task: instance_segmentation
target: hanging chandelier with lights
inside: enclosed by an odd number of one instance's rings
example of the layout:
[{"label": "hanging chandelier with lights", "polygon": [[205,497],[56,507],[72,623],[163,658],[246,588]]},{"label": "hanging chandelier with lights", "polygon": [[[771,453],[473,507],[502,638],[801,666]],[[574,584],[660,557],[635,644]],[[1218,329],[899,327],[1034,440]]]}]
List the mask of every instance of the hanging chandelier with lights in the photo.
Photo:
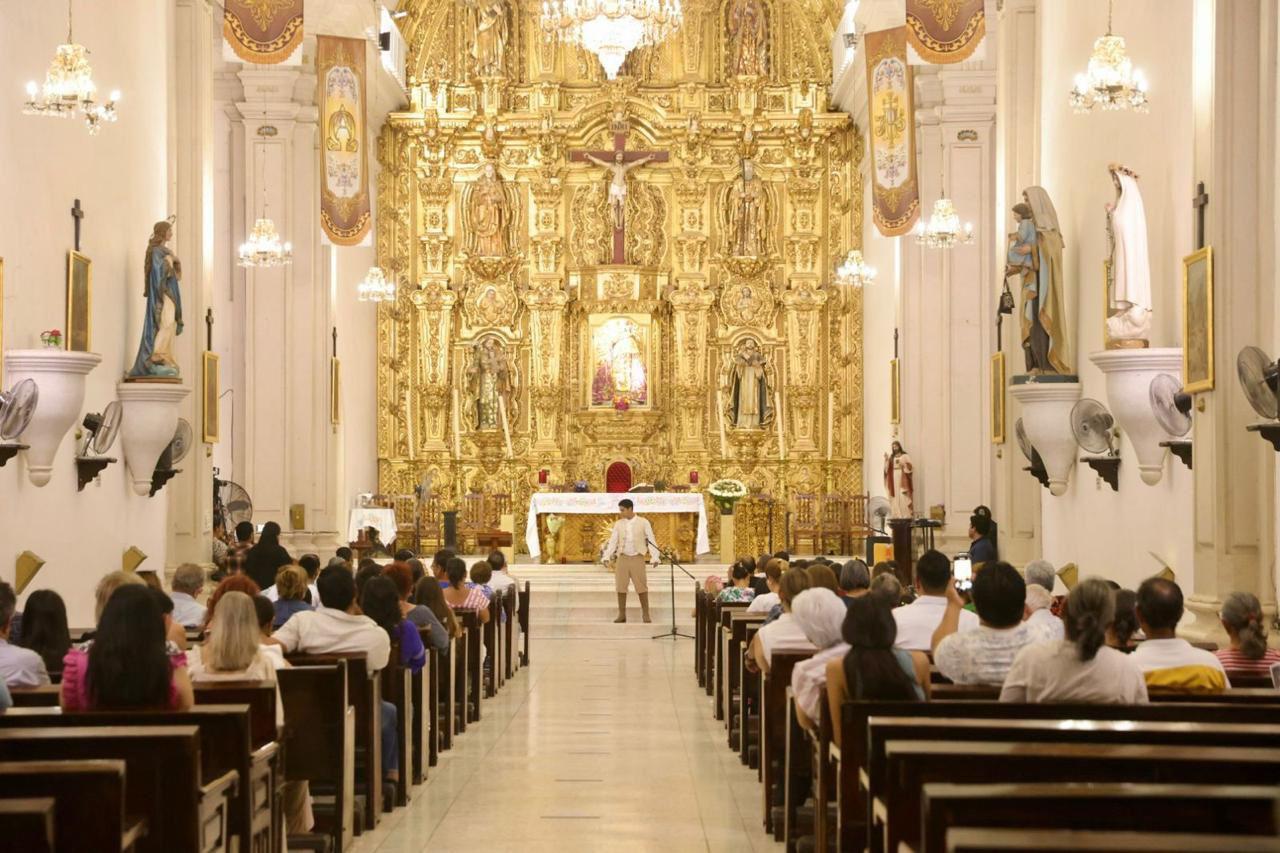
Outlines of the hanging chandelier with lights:
[{"label": "hanging chandelier with lights", "polygon": [[242,243],[239,249],[239,266],[268,268],[291,264],[293,259],[293,253],[291,243],[281,241],[274,223],[269,217],[265,216],[256,220],[248,241]]},{"label": "hanging chandelier with lights", "polygon": [[875,268],[865,263],[861,250],[851,250],[838,267],[836,271],[836,281],[839,285],[859,288],[873,284],[877,274]]},{"label": "hanging chandelier with lights", "polygon": [[58,46],[41,88],[34,80],[27,83],[27,99],[24,105],[24,114],[68,118],[78,114],[83,117],[90,135],[97,135],[102,124],[115,122],[117,118],[116,104],[120,98],[119,91],[112,91],[104,105],[96,102],[97,88],[89,62],[87,49],[73,40],[71,1],[68,0],[68,27],[67,42]]},{"label": "hanging chandelier with lights", "polygon": [[974,232],[973,225],[967,222],[962,225],[954,204],[951,199],[943,197],[934,202],[932,214],[927,224],[923,219],[918,220],[915,230],[916,243],[932,249],[949,249],[959,245],[970,245],[974,243]]},{"label": "hanging chandelier with lights", "polygon": [[1125,38],[1112,33],[1113,0],[1109,0],[1107,31],[1095,41],[1086,72],[1076,75],[1073,88],[1070,94],[1070,104],[1077,113],[1089,113],[1095,108],[1110,111],[1130,109],[1144,114],[1148,109],[1147,81],[1141,71],[1134,68],[1127,55]]},{"label": "hanging chandelier with lights", "polygon": [[542,6],[541,27],[546,37],[558,37],[565,43],[581,46],[597,57],[609,79],[614,79],[626,58],[636,48],[658,44],[670,36],[682,24],[681,0],[544,0]]},{"label": "hanging chandelier with lights", "polygon": [[357,286],[358,302],[375,302],[394,301],[396,297],[396,286],[394,278],[390,278],[385,275],[381,268],[375,266],[370,268],[364,279]]}]

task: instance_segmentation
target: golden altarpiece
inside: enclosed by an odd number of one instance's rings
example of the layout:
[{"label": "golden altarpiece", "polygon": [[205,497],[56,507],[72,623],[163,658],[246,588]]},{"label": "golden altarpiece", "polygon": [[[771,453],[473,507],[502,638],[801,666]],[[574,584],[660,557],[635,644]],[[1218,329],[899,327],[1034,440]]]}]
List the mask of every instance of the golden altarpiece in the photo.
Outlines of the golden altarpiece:
[{"label": "golden altarpiece", "polygon": [[832,24],[839,4],[793,0],[686,0],[684,24],[667,43],[632,53],[616,80],[606,80],[594,55],[547,38],[539,27],[540,3],[514,0],[423,0],[405,3],[412,107],[389,118],[379,141],[377,244],[379,264],[402,283],[396,301],[379,309],[377,427],[380,491],[404,495],[430,473],[435,493],[456,502],[470,491],[510,494],[519,533],[532,491],[579,481],[603,492],[608,469],[621,461],[635,484],[689,484],[697,471],[695,491],[720,477],[736,477],[775,503],[741,504],[736,543],[743,554],[766,548],[763,513],[781,513],[792,493],[862,492],[862,303],[860,291],[833,285],[833,268],[849,249],[860,247],[862,223],[861,138],[846,115],[827,109]]}]

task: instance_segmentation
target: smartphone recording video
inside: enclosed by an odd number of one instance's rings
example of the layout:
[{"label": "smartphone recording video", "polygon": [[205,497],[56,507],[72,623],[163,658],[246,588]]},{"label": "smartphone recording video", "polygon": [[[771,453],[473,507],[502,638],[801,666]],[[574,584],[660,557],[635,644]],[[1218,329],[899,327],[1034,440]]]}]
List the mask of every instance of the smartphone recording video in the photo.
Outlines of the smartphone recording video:
[{"label": "smartphone recording video", "polygon": [[963,553],[955,556],[953,564],[954,575],[956,582],[957,591],[966,592],[972,588],[972,561],[968,553]]}]

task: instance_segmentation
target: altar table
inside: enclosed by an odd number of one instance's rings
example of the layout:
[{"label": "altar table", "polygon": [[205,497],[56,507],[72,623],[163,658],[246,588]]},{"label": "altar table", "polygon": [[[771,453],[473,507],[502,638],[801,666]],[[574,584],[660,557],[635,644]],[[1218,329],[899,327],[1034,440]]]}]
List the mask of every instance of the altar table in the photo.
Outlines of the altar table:
[{"label": "altar table", "polygon": [[398,530],[394,510],[383,507],[357,507],[350,510],[348,529],[348,541],[356,541],[360,536],[360,532],[367,527],[374,527],[378,532],[381,542],[388,544],[396,539]]},{"label": "altar table", "polygon": [[[571,562],[597,562],[618,515],[618,502],[627,497],[635,503],[635,512],[651,521],[658,545],[675,549],[681,560],[692,561],[696,556],[711,551],[705,505],[702,493],[579,493],[539,492],[531,496],[526,525],[526,543],[531,557],[542,557],[545,542],[549,547],[548,560]],[[551,515],[561,517],[563,522],[557,535],[551,536],[546,519]]]}]

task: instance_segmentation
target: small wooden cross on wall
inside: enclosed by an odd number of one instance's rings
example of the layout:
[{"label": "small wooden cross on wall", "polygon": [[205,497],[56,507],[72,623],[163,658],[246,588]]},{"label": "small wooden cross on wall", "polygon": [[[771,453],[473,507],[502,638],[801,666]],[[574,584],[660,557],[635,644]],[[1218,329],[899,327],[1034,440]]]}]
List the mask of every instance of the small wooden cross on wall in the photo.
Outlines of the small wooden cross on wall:
[{"label": "small wooden cross on wall", "polygon": [[71,214],[74,220],[74,248],[78,253],[81,248],[81,227],[82,221],[86,214],[82,208],[80,199],[76,198],[71,209]]},{"label": "small wooden cross on wall", "polygon": [[1196,194],[1193,198],[1193,205],[1196,209],[1197,220],[1196,225],[1196,251],[1205,247],[1205,213],[1209,200],[1209,196],[1206,192],[1204,182],[1197,182]]},{"label": "small wooden cross on wall", "polygon": [[213,326],[214,322],[212,308],[207,308],[205,319],[207,339],[207,350],[212,352],[212,340]]}]

